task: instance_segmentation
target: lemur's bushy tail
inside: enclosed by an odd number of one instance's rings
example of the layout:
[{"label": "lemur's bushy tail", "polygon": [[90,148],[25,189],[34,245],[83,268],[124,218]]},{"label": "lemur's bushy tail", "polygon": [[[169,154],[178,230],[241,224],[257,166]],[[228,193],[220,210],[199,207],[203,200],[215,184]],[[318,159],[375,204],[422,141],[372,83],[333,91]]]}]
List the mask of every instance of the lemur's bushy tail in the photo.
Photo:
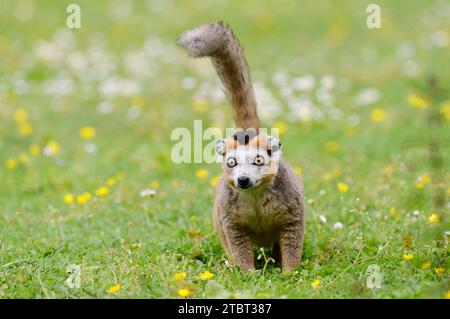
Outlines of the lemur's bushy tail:
[{"label": "lemur's bushy tail", "polygon": [[259,121],[256,110],[256,101],[250,78],[248,68],[243,51],[239,44],[238,40],[234,37],[232,30],[221,22],[204,25],[199,27],[185,32],[178,38],[177,43],[188,51],[189,55],[196,57],[210,57],[217,72],[225,88],[225,92],[234,110],[234,119],[237,127],[245,129],[250,128],[259,129]]}]

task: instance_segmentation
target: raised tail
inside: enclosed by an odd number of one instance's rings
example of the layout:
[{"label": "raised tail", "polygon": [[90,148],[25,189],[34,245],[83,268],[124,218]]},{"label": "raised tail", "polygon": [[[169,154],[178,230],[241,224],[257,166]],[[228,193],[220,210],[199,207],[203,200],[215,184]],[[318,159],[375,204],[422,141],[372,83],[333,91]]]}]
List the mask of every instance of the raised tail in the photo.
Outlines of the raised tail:
[{"label": "raised tail", "polygon": [[221,22],[207,24],[185,32],[177,39],[177,43],[181,46],[186,49],[190,56],[195,57],[210,57],[220,79],[225,88],[225,92],[234,110],[233,115],[236,126],[244,129],[253,128],[259,130],[259,121],[256,109],[257,104],[251,82],[247,64],[244,55],[243,50],[240,46],[238,41],[234,36],[232,30]]}]

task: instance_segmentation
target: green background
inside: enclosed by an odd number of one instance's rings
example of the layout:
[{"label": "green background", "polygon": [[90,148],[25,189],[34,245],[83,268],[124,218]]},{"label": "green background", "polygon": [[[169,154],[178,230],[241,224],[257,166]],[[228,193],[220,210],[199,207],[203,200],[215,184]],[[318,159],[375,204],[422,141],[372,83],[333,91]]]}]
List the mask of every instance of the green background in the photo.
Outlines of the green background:
[{"label": "green background", "polygon": [[[188,288],[191,297],[351,298],[441,298],[449,291],[448,262],[449,124],[448,120],[449,50],[449,4],[445,1],[377,1],[381,8],[381,29],[366,28],[368,1],[77,1],[81,8],[81,29],[66,28],[68,1],[19,1],[0,1],[0,219],[0,298],[177,298],[179,289]],[[262,118],[264,127],[281,126],[284,157],[302,172],[307,198],[307,225],[302,263],[296,271],[284,274],[269,261],[267,249],[258,262],[258,271],[246,275],[228,264],[210,222],[214,192],[211,180],[220,173],[220,164],[173,164],[170,154],[175,142],[170,139],[171,131],[179,126],[192,130],[194,118],[203,120],[203,126],[232,127],[231,108],[221,95],[219,82],[209,61],[189,59],[175,44],[176,37],[186,29],[217,20],[228,21],[244,46],[252,77],[260,90],[258,100],[261,111],[272,105],[276,112]],[[25,109],[33,133],[22,135],[14,117],[18,109]],[[379,265],[382,286],[376,290],[367,287],[369,265]],[[66,282],[70,265],[80,266],[80,288],[70,288]],[[93,196],[85,205],[64,203],[65,194],[77,195],[89,192]],[[430,107],[421,110],[408,104],[412,93],[426,96]],[[105,197],[93,195],[112,176],[116,182]],[[96,128],[96,136],[88,141],[80,137],[79,129],[88,126]],[[60,150],[50,157],[41,154],[50,140],[58,143]],[[306,104],[313,117],[298,116],[298,102]],[[306,80],[313,88],[300,92],[294,84]],[[141,197],[139,192],[150,187],[157,191],[154,197]],[[213,280],[203,281],[198,276],[206,270],[214,274]],[[321,91],[324,77],[334,83],[335,87]],[[427,176],[432,181],[417,189],[420,176]],[[39,146],[41,153],[34,157],[29,151],[31,145]],[[174,273],[187,272],[185,280],[173,280]],[[337,183],[346,183],[348,192],[338,192]],[[108,294],[110,287],[119,284],[121,290]],[[208,176],[202,179],[196,175],[206,168]],[[438,222],[430,224],[429,217],[438,215]],[[379,121],[373,121],[374,112],[382,115]],[[421,269],[429,261],[430,269]]]}]

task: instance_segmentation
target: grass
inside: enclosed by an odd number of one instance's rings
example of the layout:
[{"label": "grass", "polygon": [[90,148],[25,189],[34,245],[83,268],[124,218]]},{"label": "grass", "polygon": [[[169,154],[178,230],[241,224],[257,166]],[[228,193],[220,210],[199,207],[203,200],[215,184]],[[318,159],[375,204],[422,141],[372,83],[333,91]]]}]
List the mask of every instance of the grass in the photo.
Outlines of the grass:
[{"label": "grass", "polygon": [[[252,1],[237,3],[188,1],[177,5],[161,1],[144,2],[132,1],[130,6],[104,1],[80,1],[82,29],[66,29],[65,2],[50,1],[23,1],[0,6],[0,163],[0,298],[177,298],[183,288],[189,297],[351,298],[443,298],[450,291],[449,275],[448,163],[450,151],[449,138],[448,5],[438,1],[379,1],[382,11],[382,29],[372,31],[365,26],[367,4],[359,1],[336,2]],[[270,251],[257,251],[259,271],[246,274],[228,264],[210,222],[214,190],[211,180],[221,173],[218,164],[173,164],[170,154],[175,142],[169,138],[174,128],[185,127],[192,131],[194,119],[203,119],[203,126],[232,127],[231,109],[220,93],[218,81],[209,62],[189,60],[173,41],[184,30],[219,18],[230,23],[244,45],[254,81],[265,90],[258,98],[262,113],[274,106],[270,116],[262,116],[264,127],[281,126],[285,158],[301,171],[307,194],[307,229],[301,266],[294,272],[283,273],[270,262]],[[367,286],[372,264],[380,270],[382,286],[374,290]],[[77,196],[85,192],[92,194],[85,204],[64,202],[66,194]],[[313,102],[312,119],[294,107],[300,102]],[[80,288],[66,283],[72,269],[80,269]],[[314,87],[300,93],[293,89],[298,76]],[[86,140],[79,135],[81,127],[94,127],[96,135]],[[107,196],[95,196],[97,188],[107,185]],[[154,189],[156,196],[140,197],[141,190]],[[206,270],[215,275],[209,281],[198,278]],[[208,176],[198,179],[196,172],[207,169]],[[174,280],[175,273],[186,272],[184,280]],[[333,88],[318,90],[328,82],[336,82]],[[340,192],[337,183],[348,185],[348,191]]]}]

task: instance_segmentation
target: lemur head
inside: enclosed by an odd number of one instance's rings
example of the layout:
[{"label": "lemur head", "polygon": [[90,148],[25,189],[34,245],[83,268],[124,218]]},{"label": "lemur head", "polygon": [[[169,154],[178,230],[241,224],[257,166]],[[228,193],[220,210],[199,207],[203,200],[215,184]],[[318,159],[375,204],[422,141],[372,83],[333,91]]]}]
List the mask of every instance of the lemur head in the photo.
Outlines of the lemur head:
[{"label": "lemur head", "polygon": [[223,139],[216,141],[216,150],[218,154],[222,156],[224,177],[226,178],[230,186],[240,190],[247,189],[253,189],[271,182],[278,172],[279,161],[281,153],[281,142],[277,138],[261,133],[258,134],[255,130],[237,130],[233,135],[224,140]]}]

